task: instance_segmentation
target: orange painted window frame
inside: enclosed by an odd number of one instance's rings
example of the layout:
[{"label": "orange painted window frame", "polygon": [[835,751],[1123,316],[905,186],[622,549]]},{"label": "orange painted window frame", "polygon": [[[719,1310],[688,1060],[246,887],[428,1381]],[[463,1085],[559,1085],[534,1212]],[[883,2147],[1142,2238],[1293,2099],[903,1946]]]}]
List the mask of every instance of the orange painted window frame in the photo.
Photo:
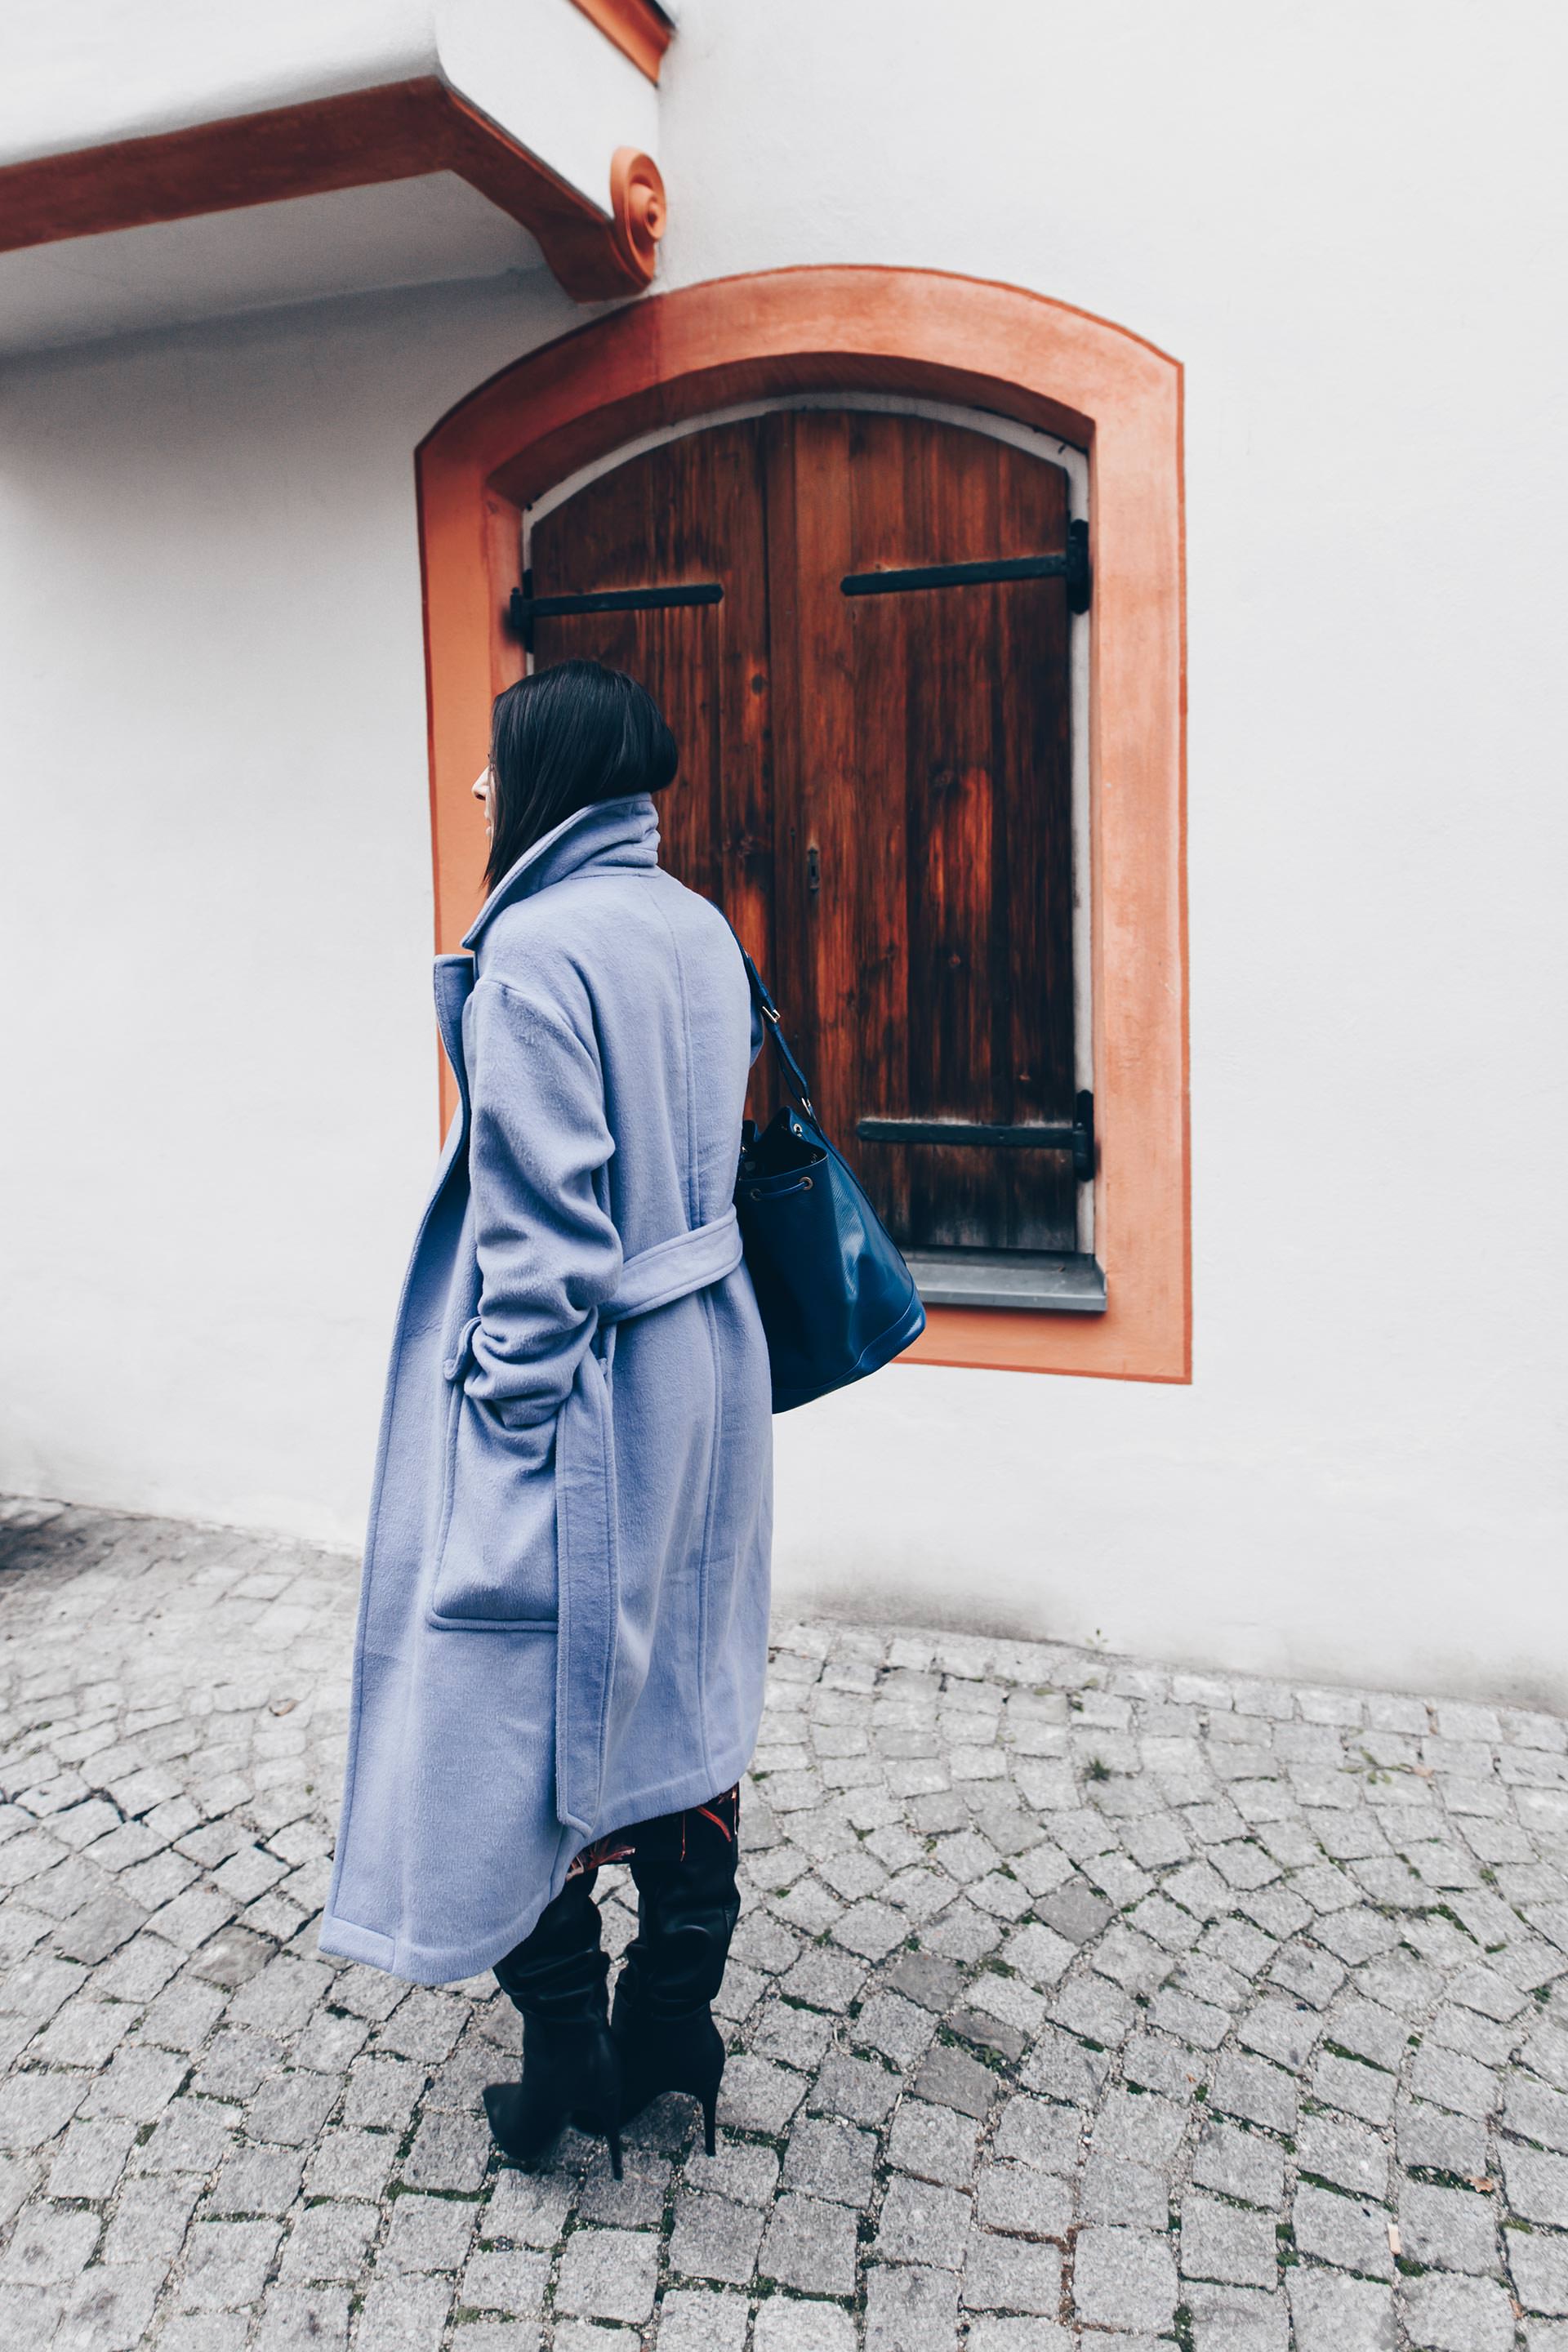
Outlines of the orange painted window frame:
[{"label": "orange painted window frame", "polygon": [[799,392],[866,389],[938,399],[1012,416],[1088,450],[1094,592],[1090,671],[1090,831],[1096,1123],[1096,1248],[1109,1285],[1104,1315],[935,1307],[910,1361],[1176,1382],[1192,1377],[1184,828],[1184,614],[1182,367],[1128,330],[1026,290],[942,274],[877,268],[808,268],[711,281],[626,307],[531,353],[467,396],[420,445],[416,463],[426,623],[437,950],[456,949],[476,907],[484,844],[471,782],[486,758],[489,701],[522,667],[503,620],[517,569],[521,507],[578,468],[649,430],[742,401]]}]

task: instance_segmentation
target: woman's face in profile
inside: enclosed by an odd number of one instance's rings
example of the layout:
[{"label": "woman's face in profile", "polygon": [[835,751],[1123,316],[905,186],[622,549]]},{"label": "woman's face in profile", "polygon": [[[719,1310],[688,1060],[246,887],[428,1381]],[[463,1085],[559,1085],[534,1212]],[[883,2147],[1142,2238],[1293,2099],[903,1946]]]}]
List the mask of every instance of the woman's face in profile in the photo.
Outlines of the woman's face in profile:
[{"label": "woman's face in profile", "polygon": [[493,838],[494,824],[494,776],[492,767],[488,763],[476,779],[471,788],[474,795],[480,803],[484,810],[486,836],[488,841]]}]

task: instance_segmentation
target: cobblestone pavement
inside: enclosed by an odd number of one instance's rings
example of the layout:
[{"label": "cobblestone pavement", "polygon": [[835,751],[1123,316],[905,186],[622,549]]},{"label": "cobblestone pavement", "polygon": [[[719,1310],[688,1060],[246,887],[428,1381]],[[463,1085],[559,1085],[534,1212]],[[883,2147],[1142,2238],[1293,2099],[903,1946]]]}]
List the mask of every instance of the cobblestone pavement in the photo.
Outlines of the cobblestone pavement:
[{"label": "cobblestone pavement", "polygon": [[[17,1504],[4,1507],[0,1689],[0,2345],[172,2352],[1564,2352],[1568,2345],[1568,1740],[1558,1719],[1505,1709],[1166,1671],[1055,1647],[823,1624],[780,1627],[767,1724],[744,1816],[746,1905],[722,2003],[733,2040],[716,2160],[694,2149],[690,2103],[664,2100],[635,2131],[622,2185],[582,2140],[540,2179],[496,2163],[477,2095],[516,2060],[518,2024],[485,1981],[426,1991],[315,1953],[338,1778],[354,1568],[340,1555],[177,1524]],[[612,1942],[630,1934],[622,1873],[607,1872]]]}]

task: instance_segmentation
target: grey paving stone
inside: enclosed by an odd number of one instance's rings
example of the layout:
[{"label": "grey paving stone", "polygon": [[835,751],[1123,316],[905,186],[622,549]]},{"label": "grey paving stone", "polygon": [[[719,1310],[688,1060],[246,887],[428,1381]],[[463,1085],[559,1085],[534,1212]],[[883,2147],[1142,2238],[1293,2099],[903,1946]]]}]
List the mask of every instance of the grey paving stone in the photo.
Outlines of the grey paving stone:
[{"label": "grey paving stone", "polygon": [[1257,2206],[1278,2210],[1283,2200],[1284,2150],[1275,2142],[1256,2132],[1246,2131],[1215,2117],[1200,2132],[1194,2158],[1192,2178],[1197,2185]]},{"label": "grey paving stone", "polygon": [[670,2287],[660,2303],[658,2338],[658,2352],[742,2352],[749,2318],[749,2305],[744,2295],[699,2288]]},{"label": "grey paving stone", "polygon": [[780,2179],[780,2160],[771,2148],[724,2137],[720,2139],[714,2158],[708,2158],[699,2144],[687,2158],[683,2175],[691,2190],[711,2192],[746,2204],[765,2205],[770,2201]]},{"label": "grey paving stone", "polygon": [[476,2222],[476,2209],[466,2201],[429,2196],[407,2195],[397,2198],[393,2203],[385,2239],[377,2254],[377,2272],[445,2272],[457,2270],[465,2258]]},{"label": "grey paving stone", "polygon": [[180,2096],[165,2109],[144,2141],[139,2141],[129,2162],[132,2171],[152,2174],[192,2174],[205,2177],[212,2173],[226,2156],[239,2118],[238,2108]]},{"label": "grey paving stone", "polygon": [[874,2244],[875,2256],[885,2262],[923,2264],[956,2271],[962,2264],[972,2218],[972,2200],[967,2195],[904,2175],[896,2175],[889,2184],[879,2216]]},{"label": "grey paving stone", "polygon": [[366,2057],[357,2060],[350,2069],[341,2121],[346,2126],[401,2131],[409,2120],[424,2085],[424,2072],[405,2061]]},{"label": "grey paving stone", "polygon": [[[866,2273],[865,2352],[955,2352],[957,2342],[959,2282],[952,2271],[908,2266],[892,2267],[872,2263]],[[978,2341],[973,2324],[967,2340],[973,2347]]]},{"label": "grey paving stone", "polygon": [[976,2228],[970,2239],[963,2276],[962,2301],[965,2310],[1006,2311],[1049,2315],[1058,2312],[1061,2293],[1062,2254],[1053,2246],[1028,2242]]},{"label": "grey paving stone", "polygon": [[306,2176],[310,2194],[381,2199],[396,2151],[396,2144],[388,2134],[353,2129],[329,2130],[310,2153]]},{"label": "grey paving stone", "polygon": [[1271,2290],[1276,2281],[1276,2227],[1273,2214],[1245,2210],[1191,2189],[1184,2200],[1180,2242],[1180,2265],[1183,2277]]},{"label": "grey paving stone", "polygon": [[[1299,2175],[1319,2179],[1354,2193],[1383,2200],[1388,2195],[1389,2158],[1385,2144],[1370,2129],[1324,2115],[1310,2114],[1300,2116],[1296,2136],[1296,2159]],[[1410,2157],[1407,2162],[1430,2162],[1431,2158]]]},{"label": "grey paving stone", "polygon": [[86,2267],[97,2245],[101,2224],[96,2212],[39,2201],[22,2209],[0,2263],[0,2278],[19,2285],[58,2285],[75,2277]]},{"label": "grey paving stone", "polygon": [[753,2275],[766,2214],[759,2205],[742,2203],[714,2193],[682,2197],[678,2202],[669,2252],[671,2267],[683,2275],[746,2285]]},{"label": "grey paving stone", "polygon": [[313,2284],[356,2279],[364,2266],[367,2248],[375,2232],[379,2217],[375,2208],[365,2204],[330,2202],[306,2208],[297,2216],[283,2252],[279,2275],[289,2284]]},{"label": "grey paving stone", "polygon": [[883,1979],[887,1989],[941,2016],[956,2005],[965,1983],[964,1972],[951,1961],[925,1952],[902,1953],[886,1970]]},{"label": "grey paving stone", "polygon": [[1289,2272],[1287,2289],[1298,2352],[1396,2352],[1397,2340],[1392,2289],[1323,2269],[1301,2265]]},{"label": "grey paving stone", "polygon": [[268,2293],[258,2330],[252,2340],[256,2352],[342,2352],[349,2341],[350,2299],[347,2288],[277,2286]]},{"label": "grey paving stone", "polygon": [[863,2125],[876,2125],[886,2119],[902,2089],[900,2075],[877,2062],[849,2057],[839,2052],[831,2052],[812,2084],[807,2104],[814,2112],[826,2112]]},{"label": "grey paving stone", "polygon": [[905,2101],[895,2115],[888,2142],[888,2159],[894,2168],[927,2179],[957,2188],[967,2187],[973,2175],[980,2127],[974,2117],[912,2098]]},{"label": "grey paving stone", "polygon": [[1257,2002],[1239,2021],[1236,2036],[1242,2046],[1295,2072],[1305,2064],[1324,2027],[1324,2021],[1306,2003],[1268,1997]]},{"label": "grey paving stone", "polygon": [[725,2067],[718,2110],[721,2122],[733,2128],[781,2135],[807,2091],[806,2077],[743,2053],[730,2059]]},{"label": "grey paving stone", "polygon": [[403,2179],[411,2185],[425,2189],[471,2191],[478,2189],[485,2176],[494,2148],[484,2116],[438,2114],[427,2114],[420,2123],[412,2148],[402,2163]]},{"label": "grey paving stone", "polygon": [[1512,2352],[1516,2340],[1513,2310],[1504,2287],[1492,2281],[1434,2273],[1410,2280],[1405,2292],[1405,2315],[1412,2344],[1424,2352]]},{"label": "grey paving stone", "polygon": [[100,2250],[100,2260],[107,2264],[171,2263],[180,2250],[199,2194],[197,2183],[181,2179],[132,2179],[121,2189]]},{"label": "grey paving stone", "polygon": [[1297,2087],[1291,2077],[1264,2060],[1226,2052],[1219,2058],[1209,2089],[1208,2103],[1216,2112],[1259,2124],[1280,2134],[1292,2135],[1297,2121]]},{"label": "grey paving stone", "polygon": [[753,2352],[856,2352],[857,2334],[854,2321],[847,2312],[830,2303],[778,2296],[759,2305],[752,2334]]},{"label": "grey paving stone", "polygon": [[1302,2184],[1299,2185],[1291,2211],[1298,2251],[1343,2269],[1375,2279],[1393,2276],[1394,2252],[1389,2236],[1390,2217],[1384,2209],[1367,2200]]},{"label": "grey paving stone", "polygon": [[[783,2185],[862,2210],[871,2204],[877,2146],[875,2136],[839,2119],[808,2117],[795,2122],[791,2133],[783,2170]],[[902,2119],[920,2105],[913,2101],[901,2109],[892,2137],[896,2141]],[[902,2168],[918,2170],[922,2168],[906,2163]],[[889,2147],[890,2161],[901,2162]],[[936,2109],[935,2113],[951,2115],[951,2110]]]},{"label": "grey paving stone", "polygon": [[1114,2158],[1090,2152],[1078,2180],[1079,2200],[1082,2218],[1088,2221],[1163,2231],[1169,2225],[1170,2183],[1165,2173],[1150,2167],[1127,2163]]},{"label": "grey paving stone", "polygon": [[854,2293],[857,2238],[855,2215],[849,2209],[804,2195],[787,2192],[780,2195],[770,2217],[758,2261],[761,2275],[808,2294],[845,2296]]},{"label": "grey paving stone", "polygon": [[1542,2232],[1511,2229],[1504,2231],[1507,2264],[1516,2292],[1526,2311],[1551,2316],[1568,2315],[1568,2239]]},{"label": "grey paving stone", "polygon": [[1142,2013],[1131,2000],[1115,1986],[1093,1974],[1071,1975],[1059,1986],[1049,2011],[1052,2021],[1072,2033],[1107,2051],[1121,2047]]},{"label": "grey paving stone", "polygon": [[555,2288],[555,2307],[564,2314],[640,2324],[648,2318],[652,2311],[658,2271],[658,2239],[650,2232],[582,2228],[567,2240]]},{"label": "grey paving stone", "polygon": [[90,2087],[86,2076],[38,2072],[15,2074],[0,2084],[0,2149],[26,2151],[44,2147],[63,2130]]},{"label": "grey paving stone", "polygon": [[[820,2011],[795,2006],[785,2000],[763,1999],[752,2010],[745,2025],[746,2046],[755,2054],[805,2072],[816,2067],[826,2054],[835,2032],[835,2019]],[[722,2014],[722,2004],[715,2004],[715,2016]]]},{"label": "grey paving stone", "polygon": [[162,2264],[125,2265],[111,2269],[95,2265],[84,2271],[68,2285],[62,2297],[58,2325],[52,2341],[58,2352],[134,2352],[148,2340],[153,2314],[167,2276]]},{"label": "grey paving stone", "polygon": [[638,2147],[628,2146],[623,2177],[616,2180],[610,2173],[606,2156],[599,2153],[580,2184],[575,2205],[580,2221],[625,2228],[661,2227],[672,2168],[670,2162]]},{"label": "grey paving stone", "polygon": [[1074,2200],[1069,2182],[1015,2162],[994,2161],[981,2165],[975,2185],[975,2217],[984,2229],[1030,2236],[1064,2238],[1073,2220]]},{"label": "grey paving stone", "polygon": [[1568,2159],[1504,2139],[1500,2145],[1501,2171],[1508,2201],[1513,2211],[1527,2221],[1568,2228]]},{"label": "grey paving stone", "polygon": [[1160,2166],[1171,2162],[1184,2133],[1187,2113],[1174,2103],[1152,2094],[1136,2095],[1119,2090],[1109,2093],[1091,2130],[1089,2144],[1094,2152],[1131,2161]]},{"label": "grey paving stone", "polygon": [[1493,2198],[1483,2193],[1406,2180],[1400,2189],[1399,2221],[1405,2254],[1428,2267],[1473,2273],[1495,2272],[1501,2267],[1497,2240],[1498,2207]]},{"label": "grey paving stone", "polygon": [[976,2118],[984,2119],[1002,2087],[996,2072],[950,2044],[939,2043],[931,2047],[921,2063],[912,2085],[916,2097],[952,2108]]},{"label": "grey paving stone", "polygon": [[563,2173],[527,2174],[508,2167],[491,2180],[489,2197],[477,2207],[476,2228],[481,2242],[552,2247],[561,2235],[573,2202],[575,2179]]},{"label": "grey paving stone", "polygon": [[1079,2319],[1089,2326],[1168,2334],[1178,2299],[1176,2264],[1169,2245],[1155,2237],[1123,2229],[1094,2226],[1080,2231],[1076,2245],[1073,2275],[1073,2302]]},{"label": "grey paving stone", "polygon": [[452,2300],[452,2288],[448,2281],[402,2276],[373,2281],[365,2295],[354,2339],[360,2352],[437,2352]]},{"label": "grey paving stone", "polygon": [[127,2118],[121,2121],[72,2122],[54,2154],[48,2175],[48,2191],[54,2198],[100,2200],[110,2195],[124,2168],[139,2127]]},{"label": "grey paving stone", "polygon": [[153,2123],[163,2113],[190,2069],[184,2055],[138,2046],[119,2050],[104,2073],[97,2079],[83,2104],[84,2116],[128,2118],[138,2123]]},{"label": "grey paving stone", "polygon": [[300,2194],[304,2158],[293,2150],[238,2147],[229,2153],[209,2195],[207,2210],[214,2216],[226,2218],[284,2215]]},{"label": "grey paving stone", "polygon": [[1431,2042],[1424,2042],[1416,2053],[1409,2074],[1409,2086],[1415,2096],[1477,2119],[1485,2119],[1494,2113],[1501,2102],[1501,2085],[1495,2074],[1476,2062]]},{"label": "grey paving stone", "polygon": [[477,2251],[466,2263],[458,2291],[459,2305],[469,2309],[530,2318],[541,2312],[549,2274],[549,2256],[541,2251]]},{"label": "grey paving stone", "polygon": [[1193,2352],[1287,2352],[1289,2336],[1289,2319],[1284,2294],[1183,2280],[1182,2293],[1189,2319]]},{"label": "grey paving stone", "polygon": [[1373,2065],[1324,2052],[1318,2056],[1310,2075],[1311,2093],[1325,2105],[1370,2124],[1384,2126],[1393,2119],[1396,2088],[1395,2077]]},{"label": "grey paving stone", "polygon": [[1400,2161],[1408,2168],[1422,2167],[1451,2172],[1464,2178],[1481,2176],[1485,2171],[1487,2158],[1487,2134],[1480,2123],[1422,2101],[1400,2100],[1396,2107],[1395,2136]]},{"label": "grey paving stone", "polygon": [[262,2290],[281,2233],[276,2221],[198,2221],[191,2231],[185,2255],[184,2273],[178,2298],[181,2307],[187,2310],[233,2311],[258,2299]]},{"label": "grey paving stone", "polygon": [[994,2154],[1052,2172],[1070,2172],[1077,2166],[1083,2120],[1076,2108],[1020,2094],[1008,2098],[996,2116],[991,2143]]}]

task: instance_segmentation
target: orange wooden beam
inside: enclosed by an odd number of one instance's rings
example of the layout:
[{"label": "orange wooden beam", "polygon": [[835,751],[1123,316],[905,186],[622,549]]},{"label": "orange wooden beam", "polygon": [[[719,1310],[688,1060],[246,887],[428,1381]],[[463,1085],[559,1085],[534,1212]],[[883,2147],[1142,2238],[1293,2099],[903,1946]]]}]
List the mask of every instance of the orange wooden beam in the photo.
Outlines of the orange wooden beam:
[{"label": "orange wooden beam", "polygon": [[536,237],[555,277],[573,299],[591,302],[640,291],[649,281],[664,218],[662,184],[651,160],[624,148],[612,166],[611,210],[601,210],[437,78],[426,77],[26,162],[0,169],[0,252],[447,171],[461,177]]},{"label": "orange wooden beam", "polygon": [[663,10],[651,0],[574,0],[575,6],[652,81],[658,81],[662,59],[675,29]]}]

